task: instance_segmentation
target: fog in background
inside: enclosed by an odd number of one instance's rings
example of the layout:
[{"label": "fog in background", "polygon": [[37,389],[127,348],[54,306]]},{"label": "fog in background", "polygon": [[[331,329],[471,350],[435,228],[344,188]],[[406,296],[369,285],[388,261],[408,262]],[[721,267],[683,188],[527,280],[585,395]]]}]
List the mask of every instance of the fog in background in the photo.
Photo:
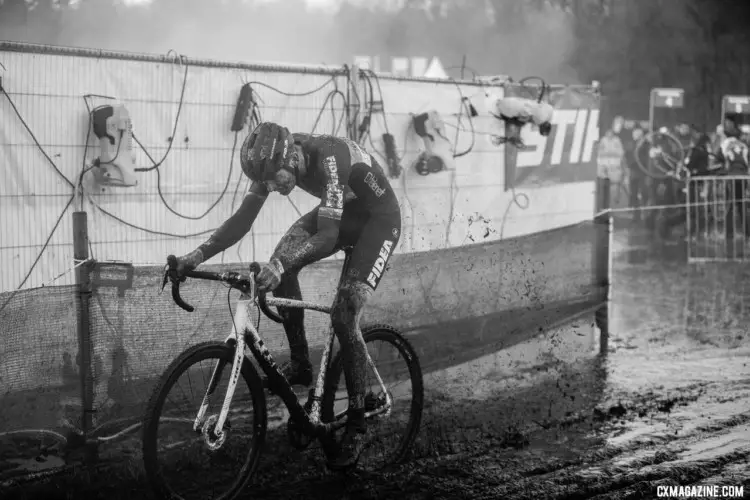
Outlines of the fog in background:
[{"label": "fog in background", "polygon": [[471,78],[473,70],[483,75],[539,76],[552,83],[588,83],[595,79],[602,83],[604,115],[623,114],[640,120],[648,117],[649,92],[655,87],[677,87],[685,89],[684,118],[699,126],[714,126],[719,117],[721,96],[750,94],[750,1],[684,0],[267,0],[154,0],[144,5],[126,5],[123,0],[0,0],[0,39],[163,54],[171,49],[190,57],[233,61],[350,64],[355,55],[380,55],[382,70],[388,70],[391,56],[439,57],[451,76],[457,77],[464,54],[469,68],[464,77]]},{"label": "fog in background", "polygon": [[355,55],[380,55],[382,71],[389,70],[391,56],[438,56],[451,75],[458,76],[464,54],[469,68],[464,76],[471,78],[471,69],[483,75],[506,74],[519,78],[528,75],[536,75],[555,82],[578,82],[577,74],[567,63],[576,45],[571,15],[551,4],[524,9],[524,0],[384,0],[378,3],[359,0],[153,0],[81,0],[68,2],[49,0],[0,0],[0,39],[150,53],[165,53],[171,49],[189,57],[248,62],[274,62],[351,64]]}]

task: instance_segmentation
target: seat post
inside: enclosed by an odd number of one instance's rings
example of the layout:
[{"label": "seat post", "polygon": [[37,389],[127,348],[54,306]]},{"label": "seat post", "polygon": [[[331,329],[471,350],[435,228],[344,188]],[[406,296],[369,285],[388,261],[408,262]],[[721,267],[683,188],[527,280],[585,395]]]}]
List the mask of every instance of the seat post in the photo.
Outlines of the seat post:
[{"label": "seat post", "polygon": [[344,254],[344,258],[339,281],[339,288],[344,280],[346,270],[348,266],[350,261],[353,248],[352,246],[347,246],[343,248]]}]

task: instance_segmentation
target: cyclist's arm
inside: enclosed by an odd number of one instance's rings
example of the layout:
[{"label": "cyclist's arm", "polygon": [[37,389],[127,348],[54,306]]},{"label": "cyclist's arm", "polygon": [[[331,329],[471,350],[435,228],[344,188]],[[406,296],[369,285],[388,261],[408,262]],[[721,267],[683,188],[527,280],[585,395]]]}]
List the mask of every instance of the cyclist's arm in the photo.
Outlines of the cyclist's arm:
[{"label": "cyclist's arm", "polygon": [[344,190],[346,183],[342,169],[338,168],[334,157],[330,156],[324,160],[324,170],[328,176],[326,188],[322,196],[318,212],[317,227],[317,233],[308,238],[302,245],[278,249],[270,259],[277,258],[284,270],[297,269],[326,257],[333,252],[338,239],[341,220],[343,212]]},{"label": "cyclist's arm", "polygon": [[267,198],[268,192],[262,183],[253,182],[239,209],[217,229],[207,241],[198,247],[203,254],[204,261],[209,259],[235,244],[248,233]]}]

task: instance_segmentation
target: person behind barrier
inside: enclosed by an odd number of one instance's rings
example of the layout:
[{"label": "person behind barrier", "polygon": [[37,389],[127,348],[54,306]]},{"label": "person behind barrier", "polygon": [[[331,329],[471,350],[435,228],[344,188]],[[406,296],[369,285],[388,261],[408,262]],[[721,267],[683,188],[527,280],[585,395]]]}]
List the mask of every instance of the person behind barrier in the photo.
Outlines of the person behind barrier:
[{"label": "person behind barrier", "polygon": [[608,129],[598,143],[597,155],[598,167],[598,176],[601,178],[606,178],[610,180],[610,192],[614,193],[612,200],[615,206],[619,205],[620,197],[622,191],[627,180],[625,177],[626,172],[623,171],[623,161],[624,151],[623,146],[619,138],[615,133],[613,129]]},{"label": "person behind barrier", "polygon": [[[707,134],[696,131],[694,141],[689,150],[684,163],[690,174],[690,178],[698,178],[708,176],[712,174],[711,168],[711,159],[712,141],[711,137]],[[689,189],[688,196],[691,223],[689,228],[690,236],[694,237],[706,230],[707,224],[706,210],[701,208],[700,202],[704,201],[703,199],[705,186],[703,182],[688,182]]]},{"label": "person behind barrier", "polygon": [[[686,154],[682,164],[691,176],[704,175],[708,172],[708,149],[709,139],[707,135],[700,133],[696,125],[680,124],[675,129],[675,136]],[[670,238],[675,227],[685,224],[685,210],[681,207],[685,205],[688,200],[688,192],[683,181],[678,178],[667,178],[662,181],[663,190],[659,204],[673,207],[665,210],[660,222],[660,235],[665,240]],[[696,183],[690,183],[690,200],[695,200],[698,193],[696,189]],[[691,214],[691,219],[699,224],[694,205]],[[697,224],[693,224],[690,231],[695,234]]]},{"label": "person behind barrier", "polygon": [[[740,176],[747,177],[750,173],[749,145],[741,140],[742,131],[740,121],[740,116],[734,113],[726,113],[724,120],[724,137],[715,152],[716,162],[722,173],[733,176]],[[728,195],[733,202],[727,215],[729,222],[727,226],[727,238],[734,238],[736,220],[744,221],[744,235],[750,235],[750,214],[747,214],[744,201],[749,181],[745,179],[736,179],[727,186],[729,190]]]},{"label": "person behind barrier", "polygon": [[531,123],[538,127],[539,133],[543,136],[548,136],[551,131],[551,123],[554,113],[554,108],[546,102],[519,97],[510,96],[498,99],[495,103],[495,113],[492,114],[506,123],[506,135],[499,143],[507,142],[519,148],[525,147],[520,135],[522,129],[526,124]]},{"label": "person behind barrier", "polygon": [[739,138],[741,134],[740,125],[740,116],[735,113],[726,113],[724,118],[723,127],[723,134],[725,138],[734,137]]},{"label": "person behind barrier", "polygon": [[[333,328],[340,344],[344,362],[344,372],[349,398],[348,420],[339,455],[328,464],[335,469],[353,466],[361,452],[366,428],[364,401],[366,390],[367,349],[360,330],[359,322],[368,301],[387,269],[386,264],[398,244],[401,228],[401,216],[398,200],[382,168],[372,156],[351,140],[325,135],[292,134],[282,126],[267,122],[259,125],[245,140],[241,149],[241,167],[252,183],[240,207],[207,241],[179,259],[179,269],[192,269],[238,242],[252,227],[269,194],[275,191],[287,197],[296,186],[321,200],[318,206],[295,222],[281,239],[256,279],[261,289],[274,290],[277,297],[302,300],[298,273],[306,266],[329,256],[345,247],[353,247],[347,269],[342,269],[343,279],[336,295],[331,314]],[[283,365],[282,372],[291,385],[311,386],[313,376],[304,324],[304,310],[278,307],[291,350],[291,360]]]},{"label": "person behind barrier", "polygon": [[639,222],[642,216],[639,208],[649,202],[649,195],[646,177],[645,173],[639,165],[639,157],[643,165],[647,165],[650,160],[648,153],[648,147],[636,147],[645,135],[644,129],[637,125],[633,124],[630,133],[630,139],[625,146],[625,160],[629,173],[629,206],[636,209],[633,218],[633,222]]},{"label": "person behind barrier", "polygon": [[724,135],[715,153],[717,162],[722,165],[728,174],[733,175],[747,175],[749,163],[748,158],[748,144],[741,140],[742,132],[739,122],[739,117],[733,113],[726,113],[723,127]]}]

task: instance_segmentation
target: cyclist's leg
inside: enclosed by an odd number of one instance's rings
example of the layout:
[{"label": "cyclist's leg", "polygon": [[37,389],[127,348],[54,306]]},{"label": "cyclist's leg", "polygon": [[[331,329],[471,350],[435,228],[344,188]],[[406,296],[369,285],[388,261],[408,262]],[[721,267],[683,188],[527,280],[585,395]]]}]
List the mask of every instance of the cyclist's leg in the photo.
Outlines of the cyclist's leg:
[{"label": "cyclist's leg", "polygon": [[[309,358],[309,351],[304,324],[304,310],[300,308],[294,308],[278,307],[278,311],[283,320],[283,324],[289,345],[291,362],[285,365],[282,370],[290,384],[309,386],[312,382],[312,368]],[[276,246],[275,254],[293,252],[307,241],[317,230],[317,208],[303,216],[291,226]],[[298,274],[301,269],[287,269],[282,276],[280,283],[274,292],[274,296],[288,299],[303,300],[298,279]]]},{"label": "cyclist's leg", "polygon": [[352,251],[348,267],[343,270],[344,277],[335,299],[332,311],[332,325],[341,347],[344,373],[349,397],[348,423],[342,444],[341,455],[330,464],[335,467],[347,467],[356,461],[362,448],[362,434],[366,431],[365,412],[365,401],[367,374],[367,349],[361,333],[359,322],[367,302],[379,283],[386,270],[387,262],[398,244],[401,228],[400,212],[391,214],[372,216],[362,228],[359,238]]}]

